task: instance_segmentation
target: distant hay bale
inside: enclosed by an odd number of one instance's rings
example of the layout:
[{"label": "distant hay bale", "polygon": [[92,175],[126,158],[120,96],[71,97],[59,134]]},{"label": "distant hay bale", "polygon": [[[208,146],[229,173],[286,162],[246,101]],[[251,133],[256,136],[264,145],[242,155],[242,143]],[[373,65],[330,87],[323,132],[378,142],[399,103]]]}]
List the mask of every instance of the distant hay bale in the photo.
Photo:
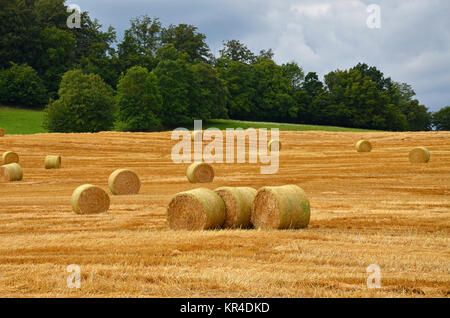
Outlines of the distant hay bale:
[{"label": "distant hay bale", "polygon": [[72,195],[71,200],[72,207],[74,212],[78,214],[92,214],[105,212],[109,209],[110,203],[110,199],[106,191],[99,187],[89,184],[85,184],[75,189]]},{"label": "distant hay bale", "polygon": [[3,153],[2,158],[3,165],[9,164],[12,163],[19,163],[19,158],[18,154],[12,151],[8,151]]},{"label": "distant hay bale", "polygon": [[5,132],[3,128],[0,128],[0,137],[3,137],[5,134]]},{"label": "distant hay bale", "polygon": [[371,152],[372,148],[372,147],[371,143],[367,140],[361,140],[356,143],[356,150],[359,152]]},{"label": "distant hay bale", "polygon": [[194,162],[187,168],[186,175],[188,179],[191,183],[209,183],[213,181],[214,177],[214,172],[213,168],[210,164],[203,162]]},{"label": "distant hay bale", "polygon": [[413,149],[412,149],[409,154],[409,161],[412,163],[428,163],[430,159],[430,152],[424,147],[418,147]]},{"label": "distant hay bale", "polygon": [[309,224],[310,216],[310,203],[303,189],[295,185],[287,185],[283,186],[276,186],[272,187],[268,186],[259,189],[253,203],[251,220],[255,227],[261,229],[291,229],[304,228]]},{"label": "distant hay bale", "polygon": [[[191,132],[191,140],[194,141],[196,136],[199,135],[197,136],[202,136],[203,139],[203,131],[201,130],[195,130]],[[198,137],[197,137],[197,138],[201,139]]]},{"label": "distant hay bale", "polygon": [[281,151],[282,145],[280,141],[278,140],[270,140],[270,142],[268,144],[269,151],[276,151],[276,144],[278,144],[278,151]]},{"label": "distant hay bale", "polygon": [[167,218],[169,227],[174,230],[202,230],[219,228],[223,225],[225,218],[225,205],[221,197],[212,190],[204,188],[198,188],[196,189],[176,194],[171,200],[167,209]]},{"label": "distant hay bale", "polygon": [[18,181],[22,180],[23,176],[23,171],[21,167],[18,163],[12,163],[1,166],[0,167],[0,180],[4,181],[5,182],[14,181]]},{"label": "distant hay bale", "polygon": [[125,169],[118,169],[112,173],[109,177],[108,182],[109,187],[111,191],[114,195],[127,195],[140,193],[139,192],[141,186],[141,182],[138,175],[134,171]]},{"label": "distant hay bale", "polygon": [[225,210],[226,214],[225,221],[223,225],[226,228],[247,228],[251,227],[251,212],[252,204],[257,192],[254,188],[248,187],[221,187],[214,190],[221,197],[225,204]]},{"label": "distant hay bale", "polygon": [[61,166],[61,156],[57,155],[47,155],[45,159],[45,169],[59,169]]}]

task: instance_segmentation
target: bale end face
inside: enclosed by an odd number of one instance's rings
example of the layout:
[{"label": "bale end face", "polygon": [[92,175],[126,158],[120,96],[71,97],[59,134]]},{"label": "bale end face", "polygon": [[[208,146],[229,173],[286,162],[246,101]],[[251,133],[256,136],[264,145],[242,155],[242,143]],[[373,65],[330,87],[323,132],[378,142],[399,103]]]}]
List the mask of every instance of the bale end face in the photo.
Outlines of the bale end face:
[{"label": "bale end face", "polygon": [[418,147],[413,149],[412,149],[409,154],[409,161],[412,163],[428,163],[430,159],[431,156],[430,153],[427,148],[423,147]]},{"label": "bale end face", "polygon": [[16,163],[13,163],[1,166],[0,167],[0,180],[4,182],[17,181],[21,181],[23,178],[23,171],[20,165]]},{"label": "bale end face", "polygon": [[176,194],[171,200],[167,209],[167,219],[169,227],[174,230],[202,230],[220,228],[225,220],[225,205],[221,198],[214,191],[204,188],[196,189]]},{"label": "bale end face", "polygon": [[61,156],[57,155],[47,155],[45,159],[45,169],[59,169],[61,166]]},{"label": "bale end face", "polygon": [[138,194],[141,186],[141,182],[138,176],[134,171],[125,169],[118,169],[112,173],[109,177],[108,182],[109,187],[111,191],[114,195],[125,195]]},{"label": "bale end face", "polygon": [[110,203],[110,199],[107,193],[101,188],[97,186],[88,184],[77,187],[74,191],[71,198],[71,202],[73,210],[78,214],[93,214],[105,212],[109,209]]},{"label": "bale end face", "polygon": [[276,187],[264,187],[259,189],[252,206],[252,214],[251,219],[254,226],[260,229],[295,229],[307,227],[310,219],[310,203],[304,191],[299,187],[295,185],[287,185]]},{"label": "bale end face", "polygon": [[194,183],[209,183],[213,182],[214,176],[214,171],[213,167],[209,164],[204,162],[194,162],[187,168],[186,175],[189,182]]},{"label": "bale end face", "polygon": [[371,152],[372,148],[372,144],[367,140],[361,140],[357,142],[356,146],[356,150],[361,153],[364,152]]},{"label": "bale end face", "polygon": [[4,153],[3,152],[2,159],[3,165],[14,163],[19,163],[19,158],[18,154],[12,151],[8,151]]}]

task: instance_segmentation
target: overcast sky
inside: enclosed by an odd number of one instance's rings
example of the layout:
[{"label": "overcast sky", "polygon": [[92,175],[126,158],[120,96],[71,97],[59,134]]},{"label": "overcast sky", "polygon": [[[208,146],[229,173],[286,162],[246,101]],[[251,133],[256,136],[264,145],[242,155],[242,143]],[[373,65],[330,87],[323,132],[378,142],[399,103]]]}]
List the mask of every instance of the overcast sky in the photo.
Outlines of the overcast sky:
[{"label": "overcast sky", "polygon": [[[282,63],[294,60],[300,64],[306,73],[312,71],[317,72],[320,77],[332,70],[349,68],[361,62],[376,66],[395,81],[410,83],[415,91],[420,102],[434,111],[450,104],[450,0],[258,0],[70,0],[66,4],[75,3],[106,27],[112,25],[116,30],[119,38],[123,37],[123,31],[128,28],[130,19],[144,14],[160,18],[163,25],[184,23],[196,25],[200,32],[207,36],[207,42],[212,52],[218,54],[224,40],[237,39],[247,44],[250,49],[257,53],[262,49],[272,48],[277,62]],[[369,28],[366,23],[371,13],[366,11],[370,4],[378,4],[380,8],[381,28]]]}]

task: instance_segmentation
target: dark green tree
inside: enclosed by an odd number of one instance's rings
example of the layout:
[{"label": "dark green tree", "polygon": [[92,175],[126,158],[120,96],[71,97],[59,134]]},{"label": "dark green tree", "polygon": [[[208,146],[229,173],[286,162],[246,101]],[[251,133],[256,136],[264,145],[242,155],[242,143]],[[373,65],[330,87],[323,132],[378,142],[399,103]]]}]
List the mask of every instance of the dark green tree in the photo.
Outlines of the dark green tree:
[{"label": "dark green tree", "polygon": [[223,43],[223,47],[220,51],[220,58],[222,59],[234,61],[249,64],[256,62],[256,56],[252,51],[248,49],[246,45],[237,40],[230,40]]},{"label": "dark green tree", "polygon": [[178,52],[188,54],[190,63],[196,60],[206,62],[210,60],[212,56],[209,48],[205,41],[207,37],[203,34],[198,32],[198,30],[196,26],[185,24],[181,24],[177,25],[171,25],[167,28],[163,28],[161,31],[161,39],[162,45],[172,44]]},{"label": "dark green tree", "polygon": [[439,111],[434,113],[433,116],[433,124],[436,130],[443,130],[450,131],[450,106],[446,106]]},{"label": "dark green tree", "polygon": [[157,76],[141,66],[136,66],[129,69],[125,75],[119,81],[117,92],[118,105],[119,109],[118,116],[119,121],[121,121],[122,129],[128,131],[151,131],[161,127],[161,120],[159,119],[162,109],[162,98],[158,86]]},{"label": "dark green tree", "polygon": [[74,57],[74,53],[76,42],[71,32],[62,30],[55,27],[44,28],[41,34],[41,42],[42,52],[38,63],[37,70],[41,75],[49,92],[55,97],[61,78],[64,73],[73,67],[75,62]]},{"label": "dark green tree", "polygon": [[63,76],[58,93],[59,98],[46,107],[44,122],[44,126],[51,132],[95,132],[111,130],[114,124],[116,112],[116,100],[112,88],[105,84],[101,77],[95,74],[84,74],[79,70],[67,71]]},{"label": "dark green tree", "polygon": [[157,62],[155,58],[157,50],[161,47],[161,36],[162,26],[158,18],[153,19],[147,16],[142,16],[135,19],[132,19],[130,28],[125,31],[124,38],[122,42],[118,44],[118,56],[120,61],[121,69],[124,72],[131,67],[137,65],[144,67],[151,70],[156,66]]},{"label": "dark green tree", "polygon": [[47,91],[42,81],[35,70],[31,67],[25,64],[24,65],[12,64],[11,68],[0,71],[0,103],[18,106],[24,106],[38,108],[43,107],[48,101]]}]

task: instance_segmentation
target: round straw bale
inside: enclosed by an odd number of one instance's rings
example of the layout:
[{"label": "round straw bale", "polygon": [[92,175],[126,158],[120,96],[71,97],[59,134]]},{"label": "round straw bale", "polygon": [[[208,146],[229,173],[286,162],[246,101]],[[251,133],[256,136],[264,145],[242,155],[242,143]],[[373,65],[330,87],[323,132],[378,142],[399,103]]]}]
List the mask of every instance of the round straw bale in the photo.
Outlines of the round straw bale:
[{"label": "round straw bale", "polygon": [[221,187],[214,190],[222,199],[224,201],[226,214],[225,221],[223,225],[226,228],[247,228],[251,227],[251,210],[252,204],[257,192],[254,188],[248,187]]},{"label": "round straw bale", "polygon": [[269,151],[272,151],[273,148],[273,151],[276,151],[276,146],[274,145],[278,144],[278,151],[280,151],[282,147],[282,145],[280,141],[278,140],[271,140],[268,144]]},{"label": "round straw bale", "polygon": [[45,169],[59,169],[61,166],[61,156],[57,155],[47,155],[45,159]]},{"label": "round straw bale", "polygon": [[12,163],[6,165],[0,166],[0,180],[7,182],[10,181],[18,181],[22,180],[23,176],[23,171],[21,167],[18,163]]},{"label": "round straw bale", "polygon": [[[199,135],[197,136],[202,136],[203,138],[203,131],[199,130],[195,130],[191,132],[191,140],[194,141],[196,136]],[[196,137],[199,138],[200,140],[200,137]]]},{"label": "round straw bale", "polygon": [[254,226],[261,229],[292,229],[303,228],[308,225],[310,218],[310,203],[303,189],[295,185],[284,185],[286,186],[263,187],[259,189],[252,206],[252,214],[251,219]]},{"label": "round straw bale", "polygon": [[125,169],[118,169],[112,173],[109,177],[108,182],[109,187],[111,191],[114,195],[124,195],[137,194],[139,191],[141,186],[141,182],[138,176],[134,171]]},{"label": "round straw bale", "polygon": [[105,212],[109,209],[110,203],[110,199],[106,191],[101,188],[100,187],[88,184],[85,184],[75,189],[72,195],[71,200],[72,207],[74,211],[78,214],[92,214]]},{"label": "round straw bale", "polygon": [[214,177],[214,172],[213,168],[210,164],[203,162],[194,162],[187,168],[186,175],[188,179],[191,183],[209,183],[213,181]]},{"label": "round straw bale", "polygon": [[171,200],[167,209],[167,217],[169,228],[176,230],[200,230],[220,228],[224,222],[225,218],[225,204],[219,195],[210,189],[202,188],[198,188],[196,189],[176,194]]},{"label": "round straw bale", "polygon": [[2,156],[2,161],[4,165],[12,163],[17,163],[19,162],[19,158],[18,154],[12,151],[6,151],[8,152],[4,152]]},{"label": "round straw bale", "polygon": [[430,152],[424,147],[418,147],[413,149],[412,149],[409,154],[409,161],[412,163],[428,163],[430,159]]},{"label": "round straw bale", "polygon": [[0,137],[3,137],[5,134],[5,132],[3,128],[0,128]]},{"label": "round straw bale", "polygon": [[356,150],[359,152],[371,152],[372,148],[372,147],[371,143],[367,140],[361,140],[356,143]]}]

